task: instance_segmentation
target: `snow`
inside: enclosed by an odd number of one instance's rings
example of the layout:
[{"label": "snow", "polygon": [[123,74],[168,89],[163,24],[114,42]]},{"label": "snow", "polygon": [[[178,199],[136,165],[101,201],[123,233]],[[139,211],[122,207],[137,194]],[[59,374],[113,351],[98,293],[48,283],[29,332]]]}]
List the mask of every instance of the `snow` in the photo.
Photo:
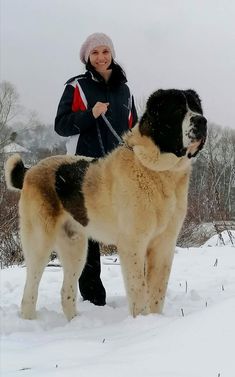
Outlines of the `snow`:
[{"label": "snow", "polygon": [[207,241],[204,245],[204,247],[220,246],[227,245],[235,245],[235,231],[232,230],[228,231],[226,230],[222,232],[221,231],[220,235],[216,234]]},{"label": "snow", "polygon": [[6,377],[28,376],[33,377],[43,376],[70,377],[107,377],[144,376],[153,377],[235,377],[235,361],[234,352],[235,330],[235,249],[232,245],[214,246],[186,249],[176,248],[174,260],[163,315],[154,314],[133,319],[128,313],[127,304],[118,257],[102,257],[102,279],[107,291],[107,306],[97,307],[88,302],[82,302],[78,296],[78,305],[79,315],[70,322],[65,319],[60,303],[60,289],[62,282],[62,271],[60,267],[46,267],[40,286],[37,310],[38,310],[38,319],[31,321],[19,318],[19,306],[22,294],[26,271],[25,267],[12,267],[1,271],[1,376]]},{"label": "snow", "polygon": [[29,150],[28,150],[24,147],[16,143],[13,142],[7,145],[3,148],[4,153],[16,153],[29,152]]}]

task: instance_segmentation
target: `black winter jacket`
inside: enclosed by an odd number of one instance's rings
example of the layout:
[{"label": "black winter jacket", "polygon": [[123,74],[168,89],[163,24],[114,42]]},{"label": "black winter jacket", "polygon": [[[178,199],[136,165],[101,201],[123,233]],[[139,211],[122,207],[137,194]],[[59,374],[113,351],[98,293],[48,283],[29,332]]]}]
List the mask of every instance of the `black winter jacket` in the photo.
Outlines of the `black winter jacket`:
[{"label": "black winter jacket", "polygon": [[[124,75],[119,83],[110,80],[106,83],[101,76],[95,76],[89,70],[85,74],[74,77],[67,81],[65,89],[60,101],[55,121],[55,131],[60,135],[66,137],[70,137],[67,146],[68,153],[72,153],[92,157],[100,157],[109,152],[118,145],[118,141],[107,126],[101,116],[95,119],[92,112],[93,107],[97,101],[102,102],[109,102],[108,110],[105,115],[118,135],[120,136],[137,122],[137,115],[133,98],[128,87]],[[69,146],[73,144],[73,151]]]}]

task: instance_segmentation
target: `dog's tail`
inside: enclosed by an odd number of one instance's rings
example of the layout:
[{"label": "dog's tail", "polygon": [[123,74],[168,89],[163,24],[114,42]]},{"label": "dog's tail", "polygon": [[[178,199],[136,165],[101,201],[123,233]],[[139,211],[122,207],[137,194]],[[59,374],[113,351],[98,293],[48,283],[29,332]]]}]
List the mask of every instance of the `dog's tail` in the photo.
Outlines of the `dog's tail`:
[{"label": "dog's tail", "polygon": [[19,154],[14,154],[6,161],[5,168],[5,178],[8,189],[13,190],[21,190],[23,186],[24,179],[25,173],[29,169],[25,167],[21,157]]}]

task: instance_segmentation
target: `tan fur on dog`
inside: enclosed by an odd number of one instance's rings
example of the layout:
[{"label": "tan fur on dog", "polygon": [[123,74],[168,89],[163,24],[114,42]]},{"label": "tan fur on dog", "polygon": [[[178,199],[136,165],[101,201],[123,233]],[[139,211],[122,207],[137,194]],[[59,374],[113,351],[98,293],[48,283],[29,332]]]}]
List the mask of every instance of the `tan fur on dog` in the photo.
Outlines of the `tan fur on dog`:
[{"label": "tan fur on dog", "polygon": [[[21,239],[27,267],[27,276],[21,310],[23,317],[28,319],[35,318],[38,286],[51,251],[56,248],[64,270],[64,279],[61,292],[63,311],[70,321],[76,314],[77,281],[85,264],[86,256],[87,238],[90,237],[108,244],[115,244],[118,249],[131,314],[135,316],[139,314],[160,313],[163,307],[176,241],[186,213],[188,184],[190,171],[190,160],[186,157],[178,157],[170,153],[161,154],[159,149],[150,138],[141,135],[137,125],[132,132],[128,132],[124,138],[126,145],[119,147],[106,157],[90,164],[85,174],[82,187],[89,224],[83,226],[65,209],[55,189],[55,174],[59,167],[66,163],[70,164],[82,160],[90,161],[92,159],[76,156],[57,156],[45,159],[26,172],[19,206]],[[21,160],[17,154],[9,159],[6,166],[6,176],[8,187],[12,188],[11,175],[13,168]]]}]

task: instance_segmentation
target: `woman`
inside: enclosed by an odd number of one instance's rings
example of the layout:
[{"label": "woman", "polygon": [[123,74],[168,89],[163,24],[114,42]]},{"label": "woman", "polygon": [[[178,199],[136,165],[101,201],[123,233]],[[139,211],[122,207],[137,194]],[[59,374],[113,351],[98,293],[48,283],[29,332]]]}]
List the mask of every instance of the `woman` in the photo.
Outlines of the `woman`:
[{"label": "woman", "polygon": [[[86,73],[72,78],[66,82],[65,89],[60,101],[55,121],[55,130],[60,136],[68,137],[67,148],[68,153],[73,153],[90,157],[101,157],[117,146],[119,142],[115,134],[121,135],[135,124],[137,120],[137,116],[133,98],[127,85],[126,75],[122,69],[115,61],[115,52],[113,44],[111,40],[106,34],[100,33],[94,33],[88,37],[81,47],[80,52],[80,58],[86,68]],[[106,293],[100,278],[100,261],[99,244],[89,239],[88,248],[88,255],[85,267],[79,280],[79,286],[81,294],[84,300],[88,300],[96,305],[105,305],[106,299]],[[106,123],[110,124],[115,132],[112,132]]]}]

